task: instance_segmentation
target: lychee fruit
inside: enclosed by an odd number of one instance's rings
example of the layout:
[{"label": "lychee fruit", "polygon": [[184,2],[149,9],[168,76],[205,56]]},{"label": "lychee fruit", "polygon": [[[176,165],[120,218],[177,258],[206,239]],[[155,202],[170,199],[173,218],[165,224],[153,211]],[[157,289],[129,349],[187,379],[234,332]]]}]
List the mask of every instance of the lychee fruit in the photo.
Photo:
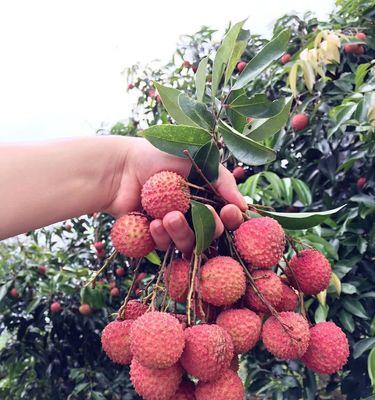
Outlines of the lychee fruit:
[{"label": "lychee fruit", "polygon": [[362,41],[365,41],[367,37],[367,35],[363,32],[359,32],[354,36],[358,39]]},{"label": "lychee fruit", "polygon": [[125,309],[124,316],[126,320],[135,320],[139,317],[146,313],[148,309],[148,305],[141,302],[137,300],[130,300],[126,305]]},{"label": "lychee fruit", "polygon": [[174,395],[170,400],[195,400],[195,386],[193,382],[187,380],[183,380],[180,385],[177,391]]},{"label": "lychee fruit", "polygon": [[144,272],[140,272],[137,276],[135,281],[135,285],[138,286],[141,282],[141,281],[147,277],[147,274]]},{"label": "lychee fruit", "polygon": [[285,271],[291,284],[296,288],[300,288],[303,293],[310,295],[315,295],[326,289],[329,285],[331,274],[332,273],[330,264],[326,257],[320,252],[314,249],[306,249],[293,256],[288,265]]},{"label": "lychee fruit", "polygon": [[110,292],[110,295],[113,297],[118,297],[120,296],[120,292],[119,288],[115,287],[113,287]]},{"label": "lychee fruit", "polygon": [[314,371],[314,372],[322,374],[332,374],[338,371],[346,364],[349,354],[349,347],[347,338],[342,329],[332,322],[320,322],[310,329],[310,342],[307,350],[304,354],[301,359],[306,366]]},{"label": "lychee fruit", "polygon": [[70,223],[66,223],[64,224],[64,228],[67,232],[71,232],[72,228],[72,225]]},{"label": "lychee fruit", "polygon": [[291,125],[294,131],[301,131],[305,129],[308,126],[309,122],[309,118],[307,114],[303,113],[299,113],[299,114],[294,115],[291,121]]},{"label": "lychee fruit", "polygon": [[[282,298],[282,294],[283,290],[281,281],[277,274],[272,271],[268,270],[257,270],[252,273],[255,285],[264,298],[271,306],[276,307],[280,302]],[[249,285],[245,294],[245,300],[248,307],[256,311],[264,312],[265,313],[269,313],[269,310],[267,306],[261,299],[254,289]]]},{"label": "lychee fruit", "polygon": [[246,170],[241,166],[237,166],[233,169],[232,173],[236,181],[242,181],[246,176]]},{"label": "lychee fruit", "polygon": [[195,392],[196,400],[243,400],[245,393],[243,384],[240,378],[236,373],[229,369],[222,374],[217,380],[210,382],[199,382]]},{"label": "lychee fruit", "polygon": [[149,97],[152,98],[156,97],[156,93],[155,89],[149,89],[148,94]]},{"label": "lychee fruit", "polygon": [[106,326],[102,332],[101,339],[102,347],[105,352],[110,359],[114,362],[120,364],[125,365],[130,363],[132,359],[132,354],[130,346],[131,339],[130,338],[130,331],[133,321],[131,320],[120,321],[119,319],[115,321],[111,322]]},{"label": "lychee fruit", "polygon": [[362,190],[366,183],[366,178],[362,176],[363,177],[359,177],[356,183],[357,188],[360,190]]},{"label": "lychee fruit", "polygon": [[275,219],[268,217],[261,217],[259,218],[253,218],[241,224],[234,234],[235,238],[235,244],[238,251],[245,260],[250,263],[253,269],[262,268],[271,268],[278,263],[283,254],[285,246],[285,234],[280,224]]},{"label": "lychee fruit", "polygon": [[115,271],[116,275],[119,277],[124,277],[126,273],[124,268],[120,267],[121,268],[117,268]]},{"label": "lychee fruit", "polygon": [[257,343],[260,337],[262,324],[261,319],[255,312],[245,308],[243,309],[232,309],[221,312],[217,318],[216,323],[230,334],[234,347],[234,353],[245,353],[251,350]]},{"label": "lychee fruit", "polygon": [[165,270],[164,278],[167,290],[169,295],[171,299],[177,302],[182,302],[186,301],[187,296],[189,288],[189,279],[190,265],[186,260],[182,259],[175,259]]},{"label": "lychee fruit", "polygon": [[306,351],[308,347],[310,338],[309,326],[307,320],[300,314],[293,312],[281,312],[278,316],[278,320],[273,316],[267,319],[263,326],[262,335],[262,339],[266,349],[276,357],[285,360],[290,360],[300,358]]},{"label": "lychee fruit", "polygon": [[109,286],[111,289],[117,286],[115,285],[117,284],[116,281],[113,280],[109,282]]},{"label": "lychee fruit", "polygon": [[344,45],[344,52],[347,54],[352,54],[356,52],[358,47],[358,45],[356,44],[351,44],[349,43]]},{"label": "lychee fruit", "polygon": [[18,298],[19,295],[17,290],[14,286],[10,291],[10,295],[14,298]]},{"label": "lychee fruit", "polygon": [[84,315],[88,315],[91,314],[91,308],[89,304],[88,304],[85,303],[80,305],[79,310],[80,314]]},{"label": "lychee fruit", "polygon": [[94,248],[99,252],[103,250],[104,248],[104,243],[99,241],[94,243]]},{"label": "lychee fruit", "polygon": [[123,216],[118,219],[113,226],[111,232],[111,236],[112,242],[117,251],[129,257],[134,257],[138,258],[143,257],[150,253],[156,247],[150,232],[150,223],[146,216],[140,213],[133,212],[135,213],[130,213]]},{"label": "lychee fruit", "polygon": [[56,301],[54,302],[50,305],[50,309],[51,313],[58,313],[60,312],[62,308],[60,302]]},{"label": "lychee fruit", "polygon": [[365,50],[364,46],[360,45],[356,45],[358,46],[354,49],[354,54],[357,55],[363,55],[365,51]]},{"label": "lychee fruit", "polygon": [[246,287],[246,278],[242,267],[237,261],[230,257],[223,256],[219,256],[210,259],[202,266],[200,277],[200,287],[202,298],[205,301],[216,306],[230,305],[237,301],[245,293]]},{"label": "lychee fruit", "polygon": [[161,219],[168,213],[172,211],[179,211],[185,214],[189,208],[190,200],[190,191],[185,179],[177,173],[169,171],[162,171],[150,177],[142,187],[141,198],[142,205],[146,212],[152,217],[157,219]]},{"label": "lychee fruit", "polygon": [[180,360],[182,365],[186,372],[200,380],[205,382],[213,380],[219,377],[222,372],[229,368],[233,355],[233,343],[228,333],[222,328],[217,325],[213,325],[201,324],[185,329],[185,348]]},{"label": "lychee fruit", "polygon": [[133,83],[129,83],[128,86],[128,90],[132,90],[135,86]]},{"label": "lychee fruit", "polygon": [[145,367],[134,358],[132,359],[130,370],[130,378],[136,392],[145,400],[171,400],[171,398],[176,392],[180,384],[182,377],[182,370],[180,364],[175,364],[165,369],[153,369]]},{"label": "lychee fruit", "polygon": [[47,267],[45,265],[42,265],[38,266],[38,271],[41,275],[45,275],[47,271]]},{"label": "lychee fruit", "polygon": [[246,68],[247,64],[245,61],[240,61],[237,65],[237,69],[240,73],[241,72]]},{"label": "lychee fruit", "polygon": [[196,73],[198,68],[198,66],[194,64],[193,63],[192,68],[193,73]]},{"label": "lychee fruit", "polygon": [[287,63],[291,60],[292,56],[291,58],[291,54],[287,53],[284,53],[281,57],[281,62],[283,65]]},{"label": "lychee fruit", "polygon": [[182,66],[183,64],[183,67],[188,69],[191,68],[191,64],[188,60],[184,60]]},{"label": "lychee fruit", "polygon": [[291,288],[291,287],[284,283],[282,283],[282,297],[280,302],[275,306],[276,310],[280,312],[285,311],[295,311],[296,308],[298,304],[298,295],[295,290]]},{"label": "lychee fruit", "polygon": [[150,368],[168,368],[178,361],[184,348],[185,343],[184,332],[182,326],[178,320],[169,314],[155,311],[144,314],[134,321],[131,331],[131,349],[134,356],[143,366]]},{"label": "lychee fruit", "polygon": [[230,367],[231,370],[237,373],[239,369],[240,365],[239,355],[235,354],[231,362]]}]

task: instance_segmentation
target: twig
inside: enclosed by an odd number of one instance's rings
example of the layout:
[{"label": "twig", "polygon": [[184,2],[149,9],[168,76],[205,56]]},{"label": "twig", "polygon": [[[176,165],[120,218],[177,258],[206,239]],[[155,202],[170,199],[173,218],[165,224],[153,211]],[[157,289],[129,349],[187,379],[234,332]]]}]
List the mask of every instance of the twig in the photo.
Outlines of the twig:
[{"label": "twig", "polygon": [[188,186],[193,188],[199,190],[207,192],[209,191],[205,188],[201,186],[197,185],[194,184],[190,182],[186,182]]},{"label": "twig", "polygon": [[109,267],[111,263],[116,257],[118,254],[117,250],[115,250],[106,260],[104,264],[95,274],[84,286],[85,287],[87,287],[91,284],[95,284],[97,279],[99,275]]},{"label": "twig", "polygon": [[192,195],[190,195],[190,198],[194,200],[200,201],[202,202],[211,204],[216,206],[220,206],[220,203],[217,202],[213,200],[198,196]]},{"label": "twig", "polygon": [[192,271],[190,284],[187,301],[187,311],[186,309],[188,326],[192,325],[191,324],[191,311],[192,299],[194,291],[195,281],[196,273],[197,275],[198,266],[200,263],[200,256],[197,255],[195,251],[194,250],[193,257],[194,261],[193,263],[193,267]]}]

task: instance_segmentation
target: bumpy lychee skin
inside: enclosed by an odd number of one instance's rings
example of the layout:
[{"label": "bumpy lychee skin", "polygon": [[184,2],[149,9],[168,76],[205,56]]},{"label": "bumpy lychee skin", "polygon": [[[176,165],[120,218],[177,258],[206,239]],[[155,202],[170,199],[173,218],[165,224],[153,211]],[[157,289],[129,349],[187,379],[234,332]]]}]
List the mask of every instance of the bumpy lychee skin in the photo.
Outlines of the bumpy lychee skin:
[{"label": "bumpy lychee skin", "polygon": [[203,266],[201,270],[200,288],[203,300],[216,306],[230,305],[237,301],[245,293],[246,287],[246,278],[241,265],[235,260],[230,257],[223,256],[219,256],[208,260]]},{"label": "bumpy lychee skin", "polygon": [[193,382],[185,380],[183,380],[180,385],[177,391],[174,395],[170,400],[195,400],[195,386]]},{"label": "bumpy lychee skin", "polygon": [[217,325],[211,325],[204,324],[200,325],[196,325],[185,330],[185,340],[186,338],[185,348],[180,360],[183,367],[187,373],[205,382],[213,380],[219,377],[222,372],[229,368],[233,355],[233,344],[229,335],[225,330]]},{"label": "bumpy lychee skin", "polygon": [[268,217],[252,218],[251,220],[244,222],[235,232],[235,244],[238,251],[245,260],[250,263],[253,269],[262,268],[271,268],[278,263],[283,254],[285,245],[285,234],[280,224],[272,218]]},{"label": "bumpy lychee skin", "polygon": [[132,361],[130,369],[130,378],[136,392],[145,400],[170,400],[171,398],[176,392],[180,384],[182,376],[182,370],[180,364],[175,364],[165,369],[151,369],[143,366],[134,358]]},{"label": "bumpy lychee skin", "polygon": [[[282,284],[280,279],[273,271],[265,270],[257,270],[252,273],[252,276],[259,291],[263,296],[270,304],[271,306],[276,307],[280,302],[282,298]],[[265,305],[251,286],[248,286],[245,295],[245,300],[248,307],[256,311],[261,312],[268,313],[269,311],[266,305]]]},{"label": "bumpy lychee skin", "polygon": [[125,308],[124,318],[127,320],[135,320],[142,315],[146,313],[148,309],[148,305],[144,304],[137,300],[130,300],[127,304]]},{"label": "bumpy lychee skin", "polygon": [[[315,295],[324,290],[329,286],[330,278],[332,273],[330,264],[326,257],[322,253],[317,250],[311,249],[307,249],[300,252],[291,259],[289,263],[289,267],[286,269],[286,273],[291,284],[296,288],[298,288],[297,282],[302,292],[309,295]],[[295,273],[293,274],[291,270]]]},{"label": "bumpy lychee skin", "polygon": [[291,287],[284,283],[282,283],[282,298],[280,302],[275,306],[276,310],[280,312],[285,311],[295,311],[296,308],[298,304],[298,296],[295,290],[291,288]]},{"label": "bumpy lychee skin", "polygon": [[117,251],[129,257],[134,257],[138,258],[146,256],[149,253],[156,247],[150,232],[150,224],[146,216],[140,213],[129,213],[119,218],[112,227],[111,234],[111,239],[113,244]]},{"label": "bumpy lychee skin", "polygon": [[190,200],[190,191],[186,181],[183,177],[174,172],[168,171],[162,171],[149,178],[143,186],[141,194],[141,198],[142,206],[149,215],[154,218],[161,219],[168,213],[172,211],[179,211],[185,214],[189,208]]},{"label": "bumpy lychee skin", "polygon": [[216,321],[216,323],[227,331],[230,335],[232,339],[235,353],[245,353],[251,350],[257,343],[260,337],[262,324],[261,319],[256,313],[248,309],[230,309],[220,313]]},{"label": "bumpy lychee skin", "polygon": [[280,359],[290,360],[300,358],[306,351],[309,345],[310,335],[308,323],[306,319],[302,315],[292,312],[281,312],[279,315],[279,321],[273,316],[267,319],[263,326],[262,335],[263,342],[268,351]]},{"label": "bumpy lychee skin", "polygon": [[346,364],[349,354],[349,346],[347,338],[342,329],[332,322],[320,322],[310,329],[310,342],[307,350],[301,359],[307,367],[318,373],[325,374],[332,374],[338,371]]},{"label": "bumpy lychee skin", "polygon": [[178,361],[184,348],[185,343],[184,332],[182,326],[178,320],[169,314],[160,312],[149,312],[136,319],[131,329],[131,349],[134,356],[143,366],[150,368],[168,368]]},{"label": "bumpy lychee skin", "polygon": [[308,126],[309,122],[309,118],[306,114],[302,113],[301,113],[294,115],[291,121],[291,125],[294,131],[301,131],[303,130]]},{"label": "bumpy lychee skin", "polygon": [[182,259],[176,259],[166,268],[165,272],[164,277],[168,293],[171,299],[177,302],[182,302],[186,301],[187,296],[189,288],[189,274],[190,268],[189,264],[186,260]]},{"label": "bumpy lychee skin", "polygon": [[198,383],[197,387],[195,392],[196,400],[243,400],[245,393],[243,384],[241,380],[236,373],[231,370],[227,370],[216,380],[212,382],[204,383],[202,382]]},{"label": "bumpy lychee skin", "polygon": [[113,362],[124,365],[130,364],[132,359],[132,355],[130,345],[130,331],[133,321],[129,320],[123,321],[115,320],[117,321],[110,322],[104,329],[102,333],[101,338],[102,347],[107,355]]}]

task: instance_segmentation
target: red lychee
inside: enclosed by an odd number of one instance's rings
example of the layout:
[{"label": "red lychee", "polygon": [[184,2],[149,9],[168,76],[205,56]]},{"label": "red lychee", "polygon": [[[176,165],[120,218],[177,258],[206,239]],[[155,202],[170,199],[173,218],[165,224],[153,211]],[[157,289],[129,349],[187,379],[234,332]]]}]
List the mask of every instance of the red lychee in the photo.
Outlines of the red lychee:
[{"label": "red lychee", "polygon": [[291,54],[287,53],[284,53],[281,58],[281,62],[283,65],[287,63],[291,60],[292,57]]},{"label": "red lychee", "polygon": [[246,176],[246,170],[241,166],[237,166],[233,169],[232,173],[236,181],[242,181]]},{"label": "red lychee", "polygon": [[140,272],[137,276],[136,280],[135,281],[135,285],[138,286],[141,282],[141,281],[147,277],[147,274],[144,272]]},{"label": "red lychee", "polygon": [[194,64],[193,66],[192,64],[192,69],[193,73],[196,73],[198,68],[198,66]]},{"label": "red lychee", "polygon": [[[276,307],[280,303],[282,296],[282,284],[280,278],[273,271],[267,270],[257,270],[252,273],[252,276],[255,282],[255,285],[264,298],[271,306]],[[256,311],[267,313],[269,312],[268,307],[263,302],[255,291],[251,286],[248,286],[245,296],[245,300],[248,307]]]},{"label": "red lychee", "polygon": [[280,302],[275,306],[276,310],[280,312],[285,311],[295,311],[296,308],[298,304],[298,295],[295,290],[291,288],[291,287],[284,283],[282,283],[282,297]]},{"label": "red lychee", "polygon": [[104,248],[104,243],[99,241],[94,243],[94,248],[99,252],[103,250]]},{"label": "red lychee", "polygon": [[310,329],[310,342],[307,350],[304,354],[301,359],[306,366],[316,372],[322,374],[332,374],[338,371],[346,364],[349,354],[349,347],[347,338],[342,329],[332,322],[320,322]]},{"label": "red lychee", "polygon": [[309,122],[309,118],[307,114],[303,113],[300,113],[293,116],[291,121],[291,125],[294,131],[301,131],[305,129],[308,126]]},{"label": "red lychee", "polygon": [[309,326],[307,320],[302,315],[292,312],[281,312],[277,319],[273,316],[267,319],[263,326],[262,335],[263,342],[268,351],[278,358],[288,360],[300,358],[306,351],[308,347],[310,338]]},{"label": "red lychee", "polygon": [[81,304],[79,308],[79,312],[83,315],[87,315],[91,314],[91,308],[89,304],[83,303],[85,304]]},{"label": "red lychee", "polygon": [[239,355],[235,354],[231,362],[230,367],[231,370],[237,373],[239,369],[240,365]]},{"label": "red lychee", "polygon": [[216,323],[228,332],[232,339],[235,353],[245,353],[251,350],[257,343],[260,337],[262,324],[261,319],[255,312],[245,308],[243,309],[234,309],[226,310],[220,313],[216,321]]},{"label": "red lychee", "polygon": [[174,395],[170,400],[195,400],[195,386],[193,382],[185,380],[183,380],[180,385],[177,391]]},{"label": "red lychee", "polygon": [[180,384],[182,377],[182,371],[181,366],[177,364],[165,369],[151,369],[143,366],[134,358],[132,359],[130,370],[130,378],[136,392],[145,400],[171,400],[171,398],[176,392]]},{"label": "red lychee", "polygon": [[17,289],[13,287],[10,291],[10,295],[14,298],[18,298],[19,295]]},{"label": "red lychee", "polygon": [[233,355],[233,344],[229,335],[225,330],[217,325],[211,325],[204,324],[193,326],[189,328],[185,329],[185,348],[181,358],[181,363],[186,372],[204,382],[210,381],[219,377],[222,372],[229,368]]},{"label": "red lychee", "polygon": [[190,200],[190,191],[185,179],[177,173],[169,171],[162,171],[150,177],[143,186],[141,194],[141,198],[142,206],[149,215],[154,218],[161,219],[168,213],[172,211],[179,211],[185,214],[189,208]]},{"label": "red lychee", "polygon": [[66,223],[64,224],[64,228],[67,232],[71,232],[72,228],[72,225],[70,223]]},{"label": "red lychee", "polygon": [[320,252],[314,249],[305,249],[296,255],[290,260],[289,265],[286,269],[286,273],[291,284],[298,289],[298,285],[302,292],[309,295],[315,295],[326,289],[329,285],[331,274],[332,273],[330,264],[326,257]]},{"label": "red lychee", "polygon": [[285,245],[285,234],[280,224],[275,219],[268,217],[261,217],[259,218],[253,218],[241,224],[239,228],[235,232],[235,244],[238,251],[245,260],[250,263],[253,269],[262,268],[271,268],[278,263],[283,254]]},{"label": "red lychee", "polygon": [[150,98],[154,98],[156,96],[156,92],[155,89],[149,89],[148,94],[148,95]]},{"label": "red lychee", "polygon": [[201,272],[200,287],[202,298],[205,301],[216,306],[230,305],[237,301],[245,293],[246,287],[246,278],[242,266],[237,261],[230,257],[223,256],[220,256],[209,259],[203,266]]},{"label": "red lychee", "polygon": [[118,277],[124,277],[126,273],[124,268],[120,267],[121,268],[117,268],[115,272]]},{"label": "red lychee", "polygon": [[354,49],[354,54],[357,55],[363,55],[365,51],[365,50],[364,46],[360,45],[356,45],[358,46]]},{"label": "red lychee", "polygon": [[245,61],[240,61],[237,65],[237,69],[240,73],[241,72],[246,68],[247,64]]},{"label": "red lychee", "polygon": [[367,35],[363,32],[359,32],[354,36],[358,39],[362,41],[365,41],[367,37]]},{"label": "red lychee", "polygon": [[54,302],[50,305],[50,309],[51,313],[58,313],[60,312],[62,308],[60,302],[56,301]]},{"label": "red lychee", "polygon": [[110,295],[113,297],[119,297],[120,293],[120,292],[119,288],[115,287],[113,287],[110,292]]},{"label": "red lychee", "polygon": [[351,44],[349,43],[344,45],[344,52],[347,54],[352,54],[356,52],[358,47],[358,45],[356,44]]},{"label": "red lychee", "polygon": [[129,257],[134,257],[138,258],[146,256],[149,253],[156,247],[150,232],[150,224],[146,216],[140,213],[129,213],[119,218],[112,227],[111,234],[112,242],[117,251]]},{"label": "red lychee", "polygon": [[120,364],[125,365],[130,363],[132,359],[132,355],[130,347],[130,331],[133,321],[129,320],[123,321],[117,320],[109,323],[104,329],[101,336],[102,348],[110,359],[114,362]]},{"label": "red lychee", "polygon": [[360,190],[362,190],[366,183],[366,178],[362,176],[363,177],[359,177],[356,183],[357,188]]},{"label": "red lychee", "polygon": [[116,287],[116,281],[113,280],[109,282],[109,286],[111,289],[115,287]]},{"label": "red lychee", "polygon": [[245,393],[243,384],[241,380],[237,374],[231,370],[227,370],[216,380],[208,383],[200,382],[198,384],[195,392],[196,400],[243,400]]},{"label": "red lychee", "polygon": [[255,119],[251,117],[247,117],[246,120],[247,124],[251,124],[254,120]]},{"label": "red lychee", "polygon": [[124,316],[126,320],[134,320],[146,313],[148,309],[148,305],[141,302],[137,300],[130,300],[127,304],[125,308],[125,311]]},{"label": "red lychee", "polygon": [[183,67],[188,69],[191,68],[191,64],[188,60],[184,60],[182,65]]},{"label": "red lychee", "polygon": [[163,312],[149,312],[136,319],[131,329],[131,349],[135,358],[143,365],[149,368],[168,368],[178,361],[184,348],[185,342],[183,329],[179,321],[171,315]]},{"label": "red lychee", "polygon": [[135,86],[133,83],[129,83],[128,86],[128,90],[132,90]]},{"label": "red lychee", "polygon": [[166,287],[169,295],[171,299],[177,302],[182,302],[186,301],[187,296],[189,288],[189,279],[190,265],[186,260],[182,259],[176,259],[166,268],[164,276]]},{"label": "red lychee", "polygon": [[42,265],[38,266],[38,271],[40,274],[45,275],[47,271],[47,267],[45,265]]}]

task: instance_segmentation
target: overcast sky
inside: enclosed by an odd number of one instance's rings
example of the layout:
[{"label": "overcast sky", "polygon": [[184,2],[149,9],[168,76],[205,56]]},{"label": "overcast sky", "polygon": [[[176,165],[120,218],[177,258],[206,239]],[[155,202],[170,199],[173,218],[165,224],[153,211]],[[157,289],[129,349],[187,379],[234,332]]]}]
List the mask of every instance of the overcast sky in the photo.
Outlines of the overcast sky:
[{"label": "overcast sky", "polygon": [[94,134],[101,124],[115,122],[128,116],[132,100],[125,90],[125,80],[121,72],[127,67],[139,61],[145,63],[156,58],[168,60],[180,35],[193,33],[204,24],[223,31],[229,21],[235,22],[248,17],[247,27],[254,33],[269,35],[274,20],[285,13],[313,11],[320,18],[325,18],[333,7],[334,0],[232,0],[227,2],[215,0],[160,1],[146,0],[12,0],[0,2],[0,140],[12,140],[35,139]]}]

